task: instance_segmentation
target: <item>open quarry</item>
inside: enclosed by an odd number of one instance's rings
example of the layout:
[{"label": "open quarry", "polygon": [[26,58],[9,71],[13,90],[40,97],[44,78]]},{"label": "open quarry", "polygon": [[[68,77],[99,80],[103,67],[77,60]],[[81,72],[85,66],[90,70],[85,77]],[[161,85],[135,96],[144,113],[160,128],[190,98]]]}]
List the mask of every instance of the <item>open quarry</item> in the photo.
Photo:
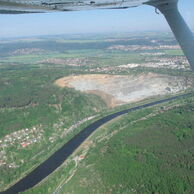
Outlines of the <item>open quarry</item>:
[{"label": "open quarry", "polygon": [[160,95],[171,94],[179,92],[184,90],[190,87],[192,82],[189,80],[183,77],[165,75],[153,73],[141,73],[143,74],[131,75],[119,75],[97,74],[92,74],[69,76],[61,78],[55,81],[55,84],[60,87],[69,87],[82,92],[90,93],[95,94],[99,96],[106,102],[109,107],[113,107],[121,105],[128,103],[135,102],[142,100],[149,97]]}]

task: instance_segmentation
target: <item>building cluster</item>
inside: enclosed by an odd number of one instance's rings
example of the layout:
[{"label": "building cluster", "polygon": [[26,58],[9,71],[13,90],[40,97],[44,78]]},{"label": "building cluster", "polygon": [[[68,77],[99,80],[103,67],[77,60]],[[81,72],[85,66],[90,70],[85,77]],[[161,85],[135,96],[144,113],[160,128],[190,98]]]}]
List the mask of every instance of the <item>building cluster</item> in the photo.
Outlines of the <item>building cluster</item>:
[{"label": "building cluster", "polygon": [[41,128],[41,126],[33,126],[35,127],[22,129],[21,130],[13,132],[14,133],[9,134],[4,137],[0,139],[0,150],[1,148],[0,155],[0,166],[5,165],[7,160],[7,154],[6,154],[10,148],[14,146],[15,147],[18,149],[22,149],[28,146],[41,141],[43,137],[43,132],[44,132]]},{"label": "building cluster", "polygon": [[167,54],[163,52],[151,52],[153,53],[149,52],[143,52],[139,54],[142,56],[163,56]]},{"label": "building cluster", "polygon": [[56,58],[49,58],[51,59],[47,59],[37,62],[39,63],[54,64],[61,65],[76,66],[85,66],[88,65],[86,66],[90,65],[89,66],[93,65],[91,60],[90,60],[86,58],[70,58],[66,59]]},{"label": "building cluster", "polygon": [[53,124],[53,128],[55,129],[51,136],[48,138],[50,142],[51,143],[55,142],[59,137],[62,138],[63,138],[67,135],[72,132],[78,127],[85,122],[90,120],[96,117],[97,115],[93,116],[91,116],[83,119],[79,121],[78,121],[68,128],[64,128],[65,123],[62,119],[58,122]]},{"label": "building cluster", "polygon": [[[35,126],[31,128],[27,128],[19,130],[7,135],[4,137],[0,139],[0,167],[4,165],[6,165],[10,168],[16,168],[16,166],[13,160],[7,161],[9,160],[7,156],[9,155],[10,158],[10,151],[9,153],[10,148],[19,149],[23,149],[29,146],[42,141],[44,137],[44,130],[43,130],[41,125],[37,126]],[[62,120],[57,123],[53,124],[53,128],[55,128],[55,132],[49,137],[49,141],[52,143],[59,138],[59,136],[62,138],[73,131],[75,129],[85,122],[90,120],[97,116],[96,114],[95,116],[91,116],[83,119],[77,122],[67,129],[68,128],[63,129],[64,123]],[[57,130],[58,132],[57,134],[56,132]]]},{"label": "building cluster", "polygon": [[174,56],[172,57],[158,57],[146,58],[145,61],[145,66],[159,68],[161,67],[173,69],[189,69],[189,65],[187,60],[186,57],[182,56]]},{"label": "building cluster", "polygon": [[37,54],[41,54],[47,52],[45,50],[37,48],[21,48],[23,49],[18,49],[12,52],[11,51],[11,55],[22,55]]},{"label": "building cluster", "polygon": [[178,45],[155,45],[157,46],[149,45],[114,45],[109,47],[108,46],[108,50],[115,50],[130,51],[134,51],[149,50],[159,50],[166,49],[164,50],[168,49],[166,50],[173,49],[180,49],[180,46]]},{"label": "building cluster", "polygon": [[85,118],[84,119],[79,121],[74,124],[69,128],[64,130],[63,134],[60,136],[63,137],[72,132],[73,132],[74,128],[75,129],[85,122],[90,120],[96,117],[96,115],[94,116],[92,116]]},{"label": "building cluster", "polygon": [[154,56],[156,57],[149,57],[145,59],[145,62],[141,63],[133,63],[125,64],[117,66],[110,66],[112,65],[105,67],[100,67],[88,69],[85,71],[89,72],[94,73],[92,72],[105,73],[118,73],[123,71],[124,70],[131,69],[139,67],[155,68],[159,68],[176,69],[184,69],[186,70],[190,68],[190,67],[187,60],[184,56],[163,57],[159,57]]},{"label": "building cluster", "polygon": [[94,73],[98,72],[99,73],[109,73],[115,70],[116,70],[117,67],[114,67],[110,66],[108,67],[101,67],[93,68],[85,70],[85,72]]}]

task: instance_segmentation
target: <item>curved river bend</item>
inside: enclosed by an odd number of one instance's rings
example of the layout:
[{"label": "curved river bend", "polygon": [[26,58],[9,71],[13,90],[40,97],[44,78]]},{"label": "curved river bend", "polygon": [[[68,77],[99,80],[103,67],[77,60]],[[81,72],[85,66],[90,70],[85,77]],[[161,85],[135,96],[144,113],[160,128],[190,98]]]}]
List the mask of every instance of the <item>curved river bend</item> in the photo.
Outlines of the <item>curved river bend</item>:
[{"label": "curved river bend", "polygon": [[5,191],[1,192],[0,193],[3,194],[15,194],[26,190],[31,188],[36,185],[60,166],[86,139],[88,137],[98,128],[107,122],[121,115],[137,110],[142,109],[173,100],[191,95],[193,95],[193,93],[186,93],[188,94],[184,94],[177,96],[175,96],[170,98],[149,103],[131,108],[111,114],[94,122],[85,128],[71,139],[70,141],[65,144],[58,150],[45,161],[42,163],[31,172],[12,186]]}]

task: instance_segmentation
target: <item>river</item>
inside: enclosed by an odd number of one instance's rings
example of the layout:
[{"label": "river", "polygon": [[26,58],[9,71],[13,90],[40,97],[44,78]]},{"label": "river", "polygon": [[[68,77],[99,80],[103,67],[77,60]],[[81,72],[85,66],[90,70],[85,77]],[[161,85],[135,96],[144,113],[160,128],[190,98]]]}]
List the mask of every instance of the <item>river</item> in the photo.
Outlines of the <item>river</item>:
[{"label": "river", "polygon": [[15,194],[26,190],[31,188],[39,183],[50,174],[55,170],[73,153],[94,131],[107,122],[121,115],[123,115],[137,110],[142,109],[173,100],[191,95],[193,95],[193,91],[192,93],[183,94],[178,96],[176,96],[166,99],[156,101],[131,108],[114,113],[113,113],[98,120],[94,122],[85,128],[71,139],[70,141],[65,144],[45,161],[42,163],[31,172],[16,183],[5,191],[1,192],[0,193],[3,194]]}]

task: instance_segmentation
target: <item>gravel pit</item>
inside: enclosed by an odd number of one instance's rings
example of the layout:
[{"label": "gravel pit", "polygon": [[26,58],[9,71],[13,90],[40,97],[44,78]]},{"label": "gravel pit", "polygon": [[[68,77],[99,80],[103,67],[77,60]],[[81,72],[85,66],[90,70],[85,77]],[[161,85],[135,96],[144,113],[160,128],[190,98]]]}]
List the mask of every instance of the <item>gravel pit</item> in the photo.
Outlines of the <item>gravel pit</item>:
[{"label": "gravel pit", "polygon": [[191,83],[186,78],[182,77],[165,75],[161,74],[151,73],[142,73],[144,74],[132,75],[120,75],[98,74],[74,75],[61,78],[55,81],[55,84],[60,87],[69,87],[82,92],[90,93],[95,94],[99,96],[106,102],[109,107],[113,107],[121,105],[128,103],[135,102],[142,100],[146,98],[155,96],[159,95],[163,95],[176,93],[184,90],[190,87]]}]

